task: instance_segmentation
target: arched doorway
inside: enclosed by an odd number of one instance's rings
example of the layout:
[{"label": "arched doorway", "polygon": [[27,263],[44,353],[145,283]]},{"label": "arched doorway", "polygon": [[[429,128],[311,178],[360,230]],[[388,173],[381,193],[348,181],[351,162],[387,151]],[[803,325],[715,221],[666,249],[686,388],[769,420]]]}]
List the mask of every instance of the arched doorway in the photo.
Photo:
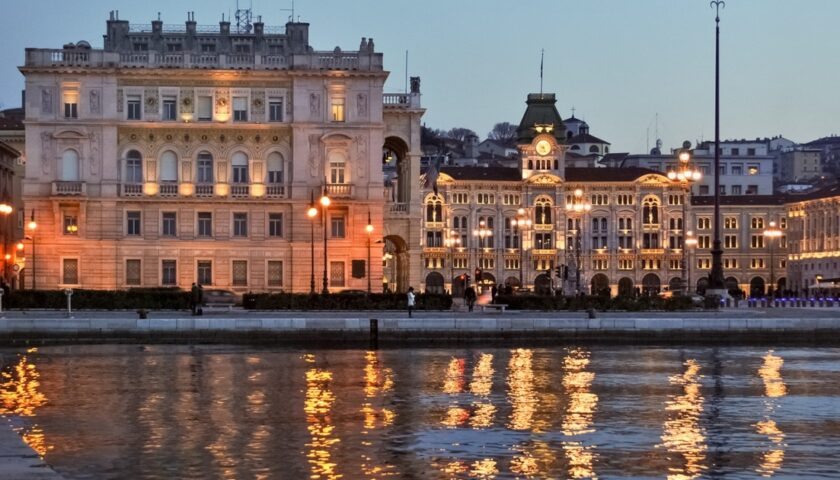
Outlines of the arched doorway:
[{"label": "arched doorway", "polygon": [[483,293],[490,290],[492,286],[496,284],[496,279],[491,273],[487,272],[482,272],[480,280],[477,281],[476,287],[480,287],[480,291],[477,291],[478,294]]},{"label": "arched doorway", "polygon": [[765,297],[765,280],[761,277],[753,277],[750,282],[750,297]]},{"label": "arched doorway", "polygon": [[724,284],[726,289],[730,296],[738,298],[742,297],[742,293],[738,279],[730,276],[726,278]]},{"label": "arched doorway", "polygon": [[634,285],[633,280],[627,277],[624,277],[619,280],[618,285],[618,295],[622,297],[634,297]]},{"label": "arched doorway", "polygon": [[679,277],[672,277],[669,281],[668,287],[669,291],[674,292],[682,292],[683,288],[682,287],[682,279]]},{"label": "arched doorway", "polygon": [[510,276],[505,279],[504,287],[505,285],[506,290],[509,289],[515,291],[520,289],[521,285],[519,278]]},{"label": "arched doorway", "polygon": [[541,295],[551,295],[551,280],[549,276],[543,273],[539,275],[535,278],[534,285],[534,289],[536,294]]},{"label": "arched doorway", "polygon": [[786,283],[787,281],[785,277],[781,277],[777,282],[776,290],[773,294],[778,297],[783,295],[787,288],[787,284]]},{"label": "arched doorway", "polygon": [[466,280],[464,274],[455,276],[452,280],[452,293],[453,298],[462,298],[464,295]]},{"label": "arched doorway", "polygon": [[444,294],[444,277],[438,272],[430,272],[427,276],[425,280],[425,293]]},{"label": "arched doorway", "polygon": [[698,280],[696,286],[696,293],[697,293],[701,295],[705,295],[707,288],[708,290],[709,281],[707,277],[703,277],[699,279]]},{"label": "arched doorway", "polygon": [[591,287],[590,294],[609,297],[610,295],[610,291],[609,280],[607,276],[601,273],[600,273],[593,276],[591,280]]},{"label": "arched doorway", "polygon": [[656,274],[650,273],[643,277],[642,284],[642,293],[647,296],[654,296],[659,294],[661,287],[661,282],[659,277]]},{"label": "arched doorway", "polygon": [[385,192],[385,198],[387,202],[408,203],[410,194],[408,184],[411,177],[409,162],[406,161],[409,149],[405,141],[398,137],[394,136],[390,136],[385,138],[383,149],[382,165],[386,191]]},{"label": "arched doorway", "polygon": [[393,235],[385,236],[385,242],[383,258],[384,263],[383,272],[383,290],[399,293],[403,293],[408,290],[409,268],[409,262],[407,245],[404,239],[399,236]]}]

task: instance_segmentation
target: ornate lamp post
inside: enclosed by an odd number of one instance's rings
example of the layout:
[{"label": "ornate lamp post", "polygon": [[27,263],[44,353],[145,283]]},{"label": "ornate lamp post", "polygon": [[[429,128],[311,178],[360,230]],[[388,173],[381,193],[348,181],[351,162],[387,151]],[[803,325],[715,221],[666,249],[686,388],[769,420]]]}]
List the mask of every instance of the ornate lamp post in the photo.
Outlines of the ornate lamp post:
[{"label": "ornate lamp post", "polygon": [[532,222],[528,216],[524,208],[519,208],[516,217],[511,220],[511,226],[514,231],[518,232],[520,261],[520,283],[519,288],[521,289],[525,287],[524,270],[524,253],[525,249],[524,244],[525,235],[526,231],[530,229]]},{"label": "ornate lamp post", "polygon": [[[454,257],[453,250],[461,245],[461,238],[457,231],[451,230],[446,230],[443,241],[444,242],[444,246],[448,248],[449,254],[448,263],[449,261],[450,279],[451,285],[454,283]],[[455,289],[451,286],[450,289],[450,294]]]},{"label": "ornate lamp post", "polygon": [[[486,249],[485,240],[493,235],[493,230],[487,227],[485,220],[481,220],[477,229],[474,228],[473,235],[479,239],[479,254],[481,249]],[[478,286],[481,280],[480,278],[475,278],[474,281],[476,286]],[[479,255],[477,252],[476,259],[476,263],[478,264]],[[477,270],[482,268],[477,264]]]},{"label": "ornate lamp post", "polygon": [[776,221],[770,221],[768,228],[764,230],[763,235],[767,238],[769,249],[770,275],[770,285],[768,289],[768,294],[771,298],[776,296],[775,273],[774,266],[775,262],[774,255],[774,240],[780,238],[782,235],[782,231],[777,226]]},{"label": "ornate lamp post", "polygon": [[367,264],[368,268],[367,277],[367,290],[368,294],[372,293],[371,280],[371,271],[372,273],[371,264],[371,235],[374,230],[371,220],[370,210],[368,213],[368,218],[367,224],[365,228],[367,235],[367,250],[368,255]]},{"label": "ornate lamp post", "polygon": [[720,108],[720,66],[719,61],[720,31],[719,24],[720,20],[719,13],[721,7],[725,7],[725,2],[721,0],[714,0],[709,3],[717,10],[715,19],[716,25],[715,66],[715,135],[714,168],[714,238],[711,252],[712,256],[712,263],[709,278],[709,290],[712,294],[727,295],[725,290],[722,257],[723,251],[721,247],[720,230]]},{"label": "ornate lamp post", "polygon": [[8,273],[7,269],[8,267],[8,262],[11,258],[11,256],[8,252],[8,235],[9,227],[8,216],[12,213],[14,209],[7,201],[3,201],[0,205],[0,212],[3,216],[3,233],[2,248],[4,256],[2,272],[2,277],[5,279]]},{"label": "ornate lamp post", "polygon": [[315,265],[314,234],[314,228],[315,218],[318,213],[314,199],[314,192],[311,192],[311,197],[309,207],[307,211],[307,215],[310,220],[310,258],[311,262],[310,277],[310,294],[315,294]]},{"label": "ornate lamp post", "polygon": [[691,289],[691,278],[690,276],[691,260],[689,249],[693,249],[697,245],[698,241],[694,235],[692,231],[687,231],[685,241],[684,239],[685,249],[684,256],[685,260],[686,288],[686,293],[690,293]]},{"label": "ornate lamp post", "polygon": [[[682,204],[682,226],[681,233],[685,232],[688,227],[687,207],[690,195],[690,187],[691,183],[702,179],[702,172],[691,164],[690,142],[684,142],[683,147],[678,154],[678,163],[675,169],[668,172],[667,176],[671,180],[679,183],[684,192]],[[683,238],[682,259],[682,290],[688,293],[688,281],[686,273],[686,267],[687,261],[685,243],[687,238]]]},{"label": "ornate lamp post", "polygon": [[320,202],[324,228],[323,233],[324,266],[323,274],[322,294],[329,294],[328,285],[328,269],[327,240],[327,231],[328,227],[327,222],[327,212],[332,200],[327,196],[326,184],[323,190],[322,196],[319,201]]},{"label": "ornate lamp post", "polygon": [[572,215],[576,222],[576,228],[574,228],[575,240],[574,250],[575,266],[575,290],[578,295],[582,292],[581,283],[581,279],[583,272],[581,261],[582,239],[582,233],[583,221],[585,213],[591,211],[592,205],[583,198],[583,190],[579,188],[574,191],[573,203],[567,203],[566,208],[567,212]]},{"label": "ornate lamp post", "polygon": [[35,220],[34,213],[34,208],[31,213],[31,218],[27,225],[27,228],[30,232],[29,238],[32,243],[32,290],[36,290],[35,259],[35,232],[37,228],[37,224]]}]

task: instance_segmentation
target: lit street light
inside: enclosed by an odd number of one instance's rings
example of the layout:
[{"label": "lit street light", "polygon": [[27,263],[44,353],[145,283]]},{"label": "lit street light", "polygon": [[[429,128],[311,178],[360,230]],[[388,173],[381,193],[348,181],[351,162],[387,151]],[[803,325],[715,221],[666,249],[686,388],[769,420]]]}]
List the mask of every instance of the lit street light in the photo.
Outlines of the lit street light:
[{"label": "lit street light", "polygon": [[[683,189],[684,193],[682,201],[682,225],[681,234],[688,228],[687,205],[689,201],[691,184],[702,179],[702,172],[693,166],[691,162],[692,156],[690,150],[691,143],[686,141],[678,154],[678,166],[673,170],[669,171],[667,175],[669,179],[680,184]],[[684,237],[682,252],[682,289],[685,293],[689,291],[689,281],[686,274],[687,266],[686,268],[687,261],[685,244],[686,240]]]},{"label": "lit street light", "polygon": [[768,289],[768,294],[771,298],[776,296],[776,292],[774,262],[774,239],[779,239],[782,235],[782,231],[777,226],[776,221],[770,221],[768,228],[764,230],[763,235],[768,238],[769,250],[770,274],[770,285]]},{"label": "lit street light", "polygon": [[310,258],[311,262],[310,279],[310,294],[315,294],[315,281],[314,236],[314,228],[315,218],[318,213],[314,200],[314,194],[312,191],[310,197],[310,202],[307,214],[310,220]]}]

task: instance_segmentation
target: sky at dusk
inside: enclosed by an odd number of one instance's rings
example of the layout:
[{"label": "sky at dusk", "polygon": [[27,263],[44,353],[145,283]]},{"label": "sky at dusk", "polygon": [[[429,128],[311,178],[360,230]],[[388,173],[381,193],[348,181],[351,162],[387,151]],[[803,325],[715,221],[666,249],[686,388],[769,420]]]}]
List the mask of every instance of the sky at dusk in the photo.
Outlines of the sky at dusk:
[{"label": "sky at dusk", "polygon": [[[468,127],[484,137],[496,121],[520,122],[526,93],[539,91],[540,49],[545,49],[544,92],[556,92],[561,115],[568,118],[572,108],[590,124],[591,133],[612,143],[612,151],[642,152],[654,144],[658,113],[658,131],[667,149],[686,140],[714,139],[714,13],[707,0],[482,0],[296,0],[295,15],[310,23],[310,42],[316,50],[357,49],[361,36],[372,37],[390,72],[385,91],[403,91],[405,74],[405,51],[409,52],[408,75],[421,77],[426,126],[435,128]],[[840,132],[840,43],[836,34],[840,0],[730,0],[722,12],[722,138],[750,138],[779,135],[801,142]],[[117,1],[3,0],[4,14],[0,20],[3,42],[0,52],[0,102],[4,108],[19,106],[23,80],[16,67],[23,64],[25,47],[60,48],[63,43],[85,39],[100,49],[109,10],[120,9],[120,18],[135,23],[149,23],[160,11],[165,24],[183,24],[188,10],[195,11],[198,24],[217,24],[222,14],[235,11],[236,0],[203,0],[195,3],[172,0]],[[252,0],[253,9],[267,25],[285,24],[292,0]]]}]

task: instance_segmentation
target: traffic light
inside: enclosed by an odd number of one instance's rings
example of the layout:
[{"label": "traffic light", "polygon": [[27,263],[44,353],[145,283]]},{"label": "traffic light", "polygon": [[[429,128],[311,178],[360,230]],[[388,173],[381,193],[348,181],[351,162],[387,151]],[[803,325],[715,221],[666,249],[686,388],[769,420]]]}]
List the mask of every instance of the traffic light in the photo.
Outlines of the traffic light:
[{"label": "traffic light", "polygon": [[564,266],[563,265],[559,265],[555,267],[555,271],[557,276],[557,278],[564,278],[564,273],[563,275],[564,270]]},{"label": "traffic light", "polygon": [[477,282],[481,280],[482,276],[482,272],[481,268],[476,268],[475,271],[475,277]]}]

